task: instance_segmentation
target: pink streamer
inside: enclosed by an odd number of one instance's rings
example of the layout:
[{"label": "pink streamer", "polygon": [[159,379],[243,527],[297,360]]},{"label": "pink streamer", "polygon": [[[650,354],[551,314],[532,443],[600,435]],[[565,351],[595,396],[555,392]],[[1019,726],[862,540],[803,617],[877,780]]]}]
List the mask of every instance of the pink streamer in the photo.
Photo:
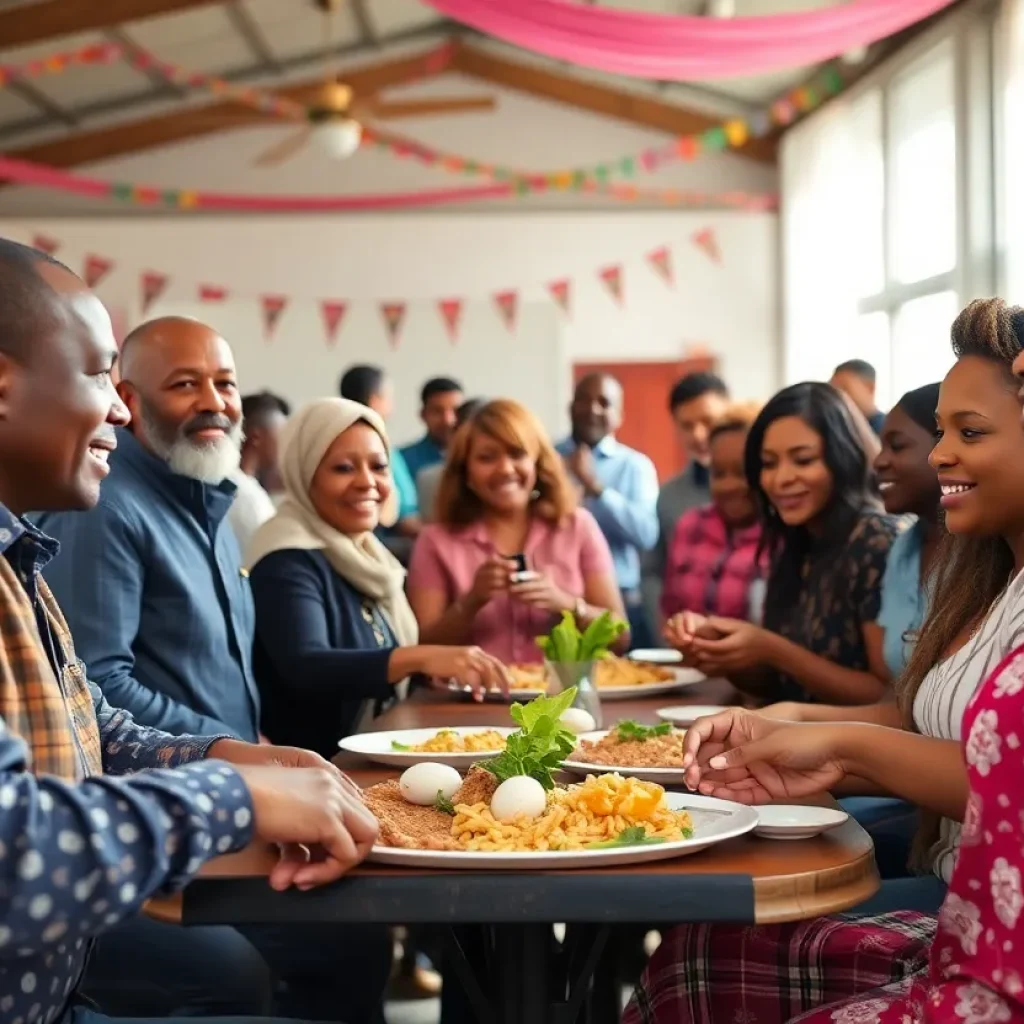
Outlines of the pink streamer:
[{"label": "pink streamer", "polygon": [[[185,189],[163,189],[152,186],[135,186],[111,182],[0,155],[0,179],[28,186],[46,188],[94,198],[111,199],[119,188],[133,188],[138,205],[159,207],[173,205],[162,200],[165,193],[188,193],[189,202],[178,203],[178,208],[231,211],[306,212],[409,208],[508,196],[513,193],[515,186],[510,181],[464,188],[347,196],[323,195],[269,195],[208,192]],[[717,205],[750,210],[775,209],[776,196],[733,192],[717,196],[669,190],[647,193],[633,190],[627,195],[628,186],[610,187],[611,194],[621,199],[662,198],[671,204],[711,206]]]},{"label": "pink streamer", "polygon": [[[347,196],[299,195],[252,195],[209,192],[195,192],[195,207],[204,209],[282,212],[304,212],[382,209],[435,205],[505,196],[513,192],[513,186],[507,182],[490,185],[456,189],[432,190],[404,193]],[[110,182],[0,155],[0,178],[25,185],[52,189],[95,198],[111,198],[112,188]],[[148,193],[157,198],[165,190],[149,188]],[[158,206],[159,201],[148,204]]]},{"label": "pink streamer", "polygon": [[762,17],[722,19],[651,14],[555,0],[425,0],[441,13],[479,30],[538,53],[611,73],[662,80],[695,80],[755,74],[824,61],[896,33],[948,6],[953,0],[854,0],[847,4],[809,12]]}]

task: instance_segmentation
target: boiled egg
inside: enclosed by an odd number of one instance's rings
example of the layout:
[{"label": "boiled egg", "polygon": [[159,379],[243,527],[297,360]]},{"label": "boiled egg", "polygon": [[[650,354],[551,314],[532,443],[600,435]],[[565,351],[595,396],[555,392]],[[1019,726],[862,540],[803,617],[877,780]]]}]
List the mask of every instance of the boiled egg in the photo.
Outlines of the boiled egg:
[{"label": "boiled egg", "polygon": [[423,806],[432,806],[440,793],[449,801],[462,785],[462,778],[454,768],[443,764],[431,762],[421,762],[410,767],[400,777],[400,791],[404,799],[410,803]]},{"label": "boiled egg", "polygon": [[595,719],[587,710],[579,708],[568,708],[559,716],[559,723],[567,729],[578,735],[594,731],[596,727]]},{"label": "boiled egg", "polygon": [[490,809],[495,819],[503,823],[510,822],[519,815],[532,819],[541,816],[545,811],[547,799],[545,790],[538,781],[528,776],[515,776],[506,780],[499,785],[491,798]]}]

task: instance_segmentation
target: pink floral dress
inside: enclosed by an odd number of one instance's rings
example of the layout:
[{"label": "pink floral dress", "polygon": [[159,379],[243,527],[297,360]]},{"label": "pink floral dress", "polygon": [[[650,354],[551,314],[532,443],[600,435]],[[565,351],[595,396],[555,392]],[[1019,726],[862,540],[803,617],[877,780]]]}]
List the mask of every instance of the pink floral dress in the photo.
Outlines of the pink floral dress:
[{"label": "pink floral dress", "polygon": [[[964,750],[970,790],[957,862],[930,950],[924,943],[934,920],[922,915],[900,912],[871,919],[831,918],[785,926],[731,929],[731,950],[723,948],[721,964],[706,953],[702,963],[692,963],[673,932],[654,956],[625,1013],[624,1024],[680,1024],[685,1021],[727,1021],[731,1024],[771,1024],[791,1020],[816,1024],[1024,1024],[1024,894],[1021,871],[1024,853],[1024,646],[1020,646],[1004,659],[970,701],[964,717]],[[726,955],[745,969],[734,974]]]}]

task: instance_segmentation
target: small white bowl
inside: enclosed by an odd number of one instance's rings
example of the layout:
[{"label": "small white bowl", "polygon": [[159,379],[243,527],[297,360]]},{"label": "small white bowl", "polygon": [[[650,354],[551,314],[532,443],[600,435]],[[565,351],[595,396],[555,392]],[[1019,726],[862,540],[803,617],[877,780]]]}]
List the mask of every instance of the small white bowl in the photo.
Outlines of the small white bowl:
[{"label": "small white bowl", "polygon": [[804,805],[766,805],[757,808],[759,823],[755,830],[755,834],[769,839],[794,840],[810,838],[843,824],[849,816],[846,812],[830,808]]},{"label": "small white bowl", "polygon": [[670,722],[675,725],[684,727],[690,725],[699,718],[717,714],[728,709],[723,706],[701,705],[692,705],[688,706],[674,706],[657,709],[656,714],[661,720]]},{"label": "small white bowl", "polygon": [[681,652],[672,648],[654,648],[650,649],[638,649],[630,651],[627,656],[632,661],[669,665],[680,664],[684,660]]}]

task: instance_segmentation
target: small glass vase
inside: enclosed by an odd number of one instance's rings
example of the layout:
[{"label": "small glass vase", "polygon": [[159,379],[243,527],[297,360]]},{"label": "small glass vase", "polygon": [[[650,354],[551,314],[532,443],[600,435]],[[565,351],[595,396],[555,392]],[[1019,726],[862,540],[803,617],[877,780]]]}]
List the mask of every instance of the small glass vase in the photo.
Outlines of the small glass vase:
[{"label": "small glass vase", "polygon": [[593,681],[595,665],[595,661],[579,662],[556,662],[546,661],[545,663],[550,683],[548,692],[560,692],[575,686],[577,690],[572,706],[587,711],[595,721],[595,729],[603,729],[603,715],[599,695]]}]

